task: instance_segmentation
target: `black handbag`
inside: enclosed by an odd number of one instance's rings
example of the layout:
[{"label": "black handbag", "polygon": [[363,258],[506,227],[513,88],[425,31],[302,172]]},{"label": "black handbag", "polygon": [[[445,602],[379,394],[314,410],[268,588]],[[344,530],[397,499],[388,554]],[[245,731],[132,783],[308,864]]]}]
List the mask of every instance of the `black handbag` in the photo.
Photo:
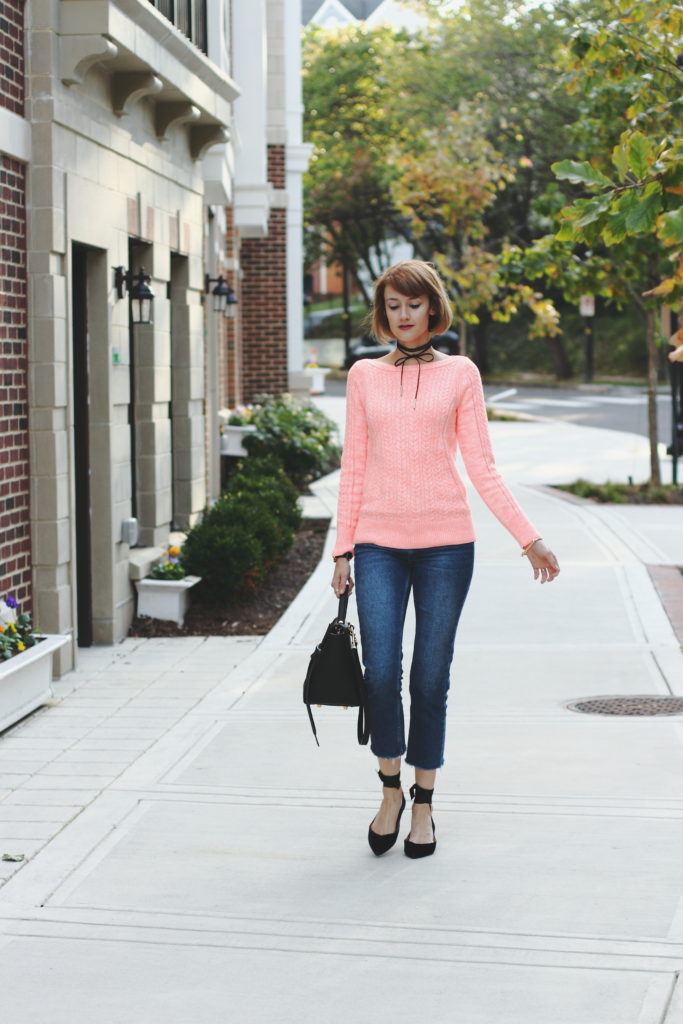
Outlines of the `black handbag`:
[{"label": "black handbag", "polygon": [[366,692],[354,628],[350,622],[345,621],[348,603],[348,592],[339,599],[338,615],[329,625],[322,640],[316,647],[311,656],[303,688],[303,700],[306,705],[311,726],[316,742],[320,746],[310,705],[327,706],[358,707],[357,735],[359,744],[367,745],[370,732]]}]

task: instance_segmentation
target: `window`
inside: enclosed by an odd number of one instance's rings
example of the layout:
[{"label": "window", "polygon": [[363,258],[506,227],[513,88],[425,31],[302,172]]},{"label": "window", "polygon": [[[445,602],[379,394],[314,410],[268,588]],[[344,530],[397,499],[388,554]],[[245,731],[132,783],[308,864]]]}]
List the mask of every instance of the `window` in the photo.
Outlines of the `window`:
[{"label": "window", "polygon": [[149,0],[152,4],[202,51],[207,53],[207,0]]}]

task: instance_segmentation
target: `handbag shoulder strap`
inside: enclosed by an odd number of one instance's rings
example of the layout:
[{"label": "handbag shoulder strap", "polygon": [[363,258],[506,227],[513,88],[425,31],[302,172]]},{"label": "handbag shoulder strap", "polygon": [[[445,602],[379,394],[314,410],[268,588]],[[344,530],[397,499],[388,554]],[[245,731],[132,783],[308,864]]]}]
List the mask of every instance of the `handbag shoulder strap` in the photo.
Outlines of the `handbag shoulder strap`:
[{"label": "handbag shoulder strap", "polygon": [[306,705],[307,711],[314,737],[317,745],[320,746],[314,721],[310,703],[307,702]]},{"label": "handbag shoulder strap", "polygon": [[356,674],[355,675],[355,681],[359,705],[357,727],[357,737],[359,745],[367,745],[370,733],[370,726],[367,702],[367,693],[364,681],[363,673],[358,660],[355,663]]}]

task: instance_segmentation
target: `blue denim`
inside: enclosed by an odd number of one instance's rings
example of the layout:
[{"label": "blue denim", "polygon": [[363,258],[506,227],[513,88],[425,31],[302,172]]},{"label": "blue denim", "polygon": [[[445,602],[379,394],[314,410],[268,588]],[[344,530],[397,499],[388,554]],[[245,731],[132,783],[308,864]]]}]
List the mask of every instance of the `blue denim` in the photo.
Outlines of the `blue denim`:
[{"label": "blue denim", "polygon": [[[406,754],[406,764],[426,770],[437,769],[443,765],[447,700],[457,624],[469,589],[474,565],[474,543],[401,550],[363,542],[355,545],[355,587],[371,728],[371,750],[379,758],[395,759]],[[410,726],[406,749],[402,696],[402,641],[406,611],[411,588],[416,612],[416,632],[410,675]]]}]

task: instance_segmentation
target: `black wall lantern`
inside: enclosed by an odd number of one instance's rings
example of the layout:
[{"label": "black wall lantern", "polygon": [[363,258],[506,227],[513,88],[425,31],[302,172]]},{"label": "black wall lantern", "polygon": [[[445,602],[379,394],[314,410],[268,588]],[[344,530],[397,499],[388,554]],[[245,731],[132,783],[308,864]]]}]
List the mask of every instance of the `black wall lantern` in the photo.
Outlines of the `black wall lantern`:
[{"label": "black wall lantern", "polygon": [[[232,289],[222,275],[217,278],[211,278],[207,273],[205,276],[205,294],[211,293],[214,298],[213,310],[218,313],[222,313],[228,318],[232,319],[235,315],[235,307],[238,301]],[[215,287],[211,290],[210,286],[215,283]]]},{"label": "black wall lantern", "polygon": [[152,324],[152,306],[154,295],[148,284],[151,280],[150,276],[146,274],[142,266],[136,276],[130,270],[126,271],[122,265],[115,268],[115,286],[119,300],[124,298],[127,289],[130,298],[132,310],[132,323],[137,324]]}]

